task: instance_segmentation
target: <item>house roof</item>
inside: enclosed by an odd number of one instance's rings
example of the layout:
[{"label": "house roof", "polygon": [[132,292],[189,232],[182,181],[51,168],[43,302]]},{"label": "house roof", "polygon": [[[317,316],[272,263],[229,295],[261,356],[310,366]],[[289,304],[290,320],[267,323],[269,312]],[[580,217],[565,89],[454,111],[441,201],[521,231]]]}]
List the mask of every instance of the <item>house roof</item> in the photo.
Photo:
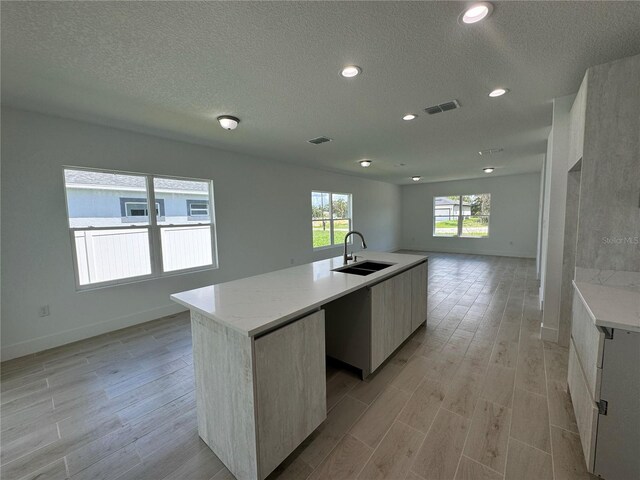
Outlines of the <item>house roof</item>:
[{"label": "house roof", "polygon": [[[456,201],[450,199],[446,197],[436,197],[435,200],[435,205],[458,205],[459,203],[460,202]],[[463,202],[463,206],[470,206],[470,204],[466,202]]]},{"label": "house roof", "polygon": [[[134,175],[78,170],[65,169],[64,173],[65,177],[65,184],[72,186],[92,186],[112,189],[117,188],[131,189],[132,188],[145,188],[145,177],[140,175]],[[209,192],[207,182],[161,178],[155,178],[154,182],[157,190],[168,190]]]}]

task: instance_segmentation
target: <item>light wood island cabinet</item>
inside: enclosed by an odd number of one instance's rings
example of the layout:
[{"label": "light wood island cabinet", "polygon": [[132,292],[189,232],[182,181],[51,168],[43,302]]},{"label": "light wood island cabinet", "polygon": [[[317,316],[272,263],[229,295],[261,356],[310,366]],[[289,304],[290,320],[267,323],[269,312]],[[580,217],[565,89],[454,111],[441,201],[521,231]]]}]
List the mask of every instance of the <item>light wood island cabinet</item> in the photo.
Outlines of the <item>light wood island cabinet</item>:
[{"label": "light wood island cabinet", "polygon": [[245,336],[209,320],[196,312],[192,312],[192,321],[194,357],[199,434],[204,441],[239,479],[263,479],[281,463],[326,417],[326,385],[324,331],[324,311],[318,311],[257,338]]},{"label": "light wood island cabinet", "polygon": [[403,272],[323,306],[326,314],[327,355],[361,369],[364,378],[374,371],[421,325],[427,320],[427,263],[424,262]]},{"label": "light wood island cabinet", "polygon": [[175,294],[171,298],[191,309],[198,431],[202,439],[238,480],[263,480],[303,442],[326,418],[326,356],[332,356],[360,369],[364,377],[380,366],[426,319],[427,283],[427,257],[416,255],[367,252],[366,260],[378,262],[382,269],[363,276],[344,273],[343,257],[339,257]]}]

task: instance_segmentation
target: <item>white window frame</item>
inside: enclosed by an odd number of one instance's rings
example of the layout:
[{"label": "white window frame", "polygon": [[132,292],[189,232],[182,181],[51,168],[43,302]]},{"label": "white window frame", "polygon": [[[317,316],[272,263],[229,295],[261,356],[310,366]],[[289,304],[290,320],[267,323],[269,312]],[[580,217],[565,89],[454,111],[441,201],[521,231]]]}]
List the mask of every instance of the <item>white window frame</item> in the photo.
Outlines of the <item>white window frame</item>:
[{"label": "white window frame", "polygon": [[[69,165],[62,165],[62,172],[66,214],[69,231],[76,289],[79,292],[88,291],[112,286],[123,285],[149,280],[210,270],[219,269],[215,218],[213,181],[209,179],[203,179],[187,177],[150,174],[118,170],[81,167]],[[68,203],[66,191],[66,180],[63,172],[68,169],[72,170],[116,174],[141,176],[145,178],[148,204],[157,204],[155,197],[153,182],[154,178],[204,182],[208,183],[210,214],[208,220],[189,223],[189,225],[210,225],[211,235],[212,264],[166,272],[163,268],[161,233],[161,228],[187,226],[183,224],[166,224],[158,225],[158,215],[148,215],[148,225],[130,225],[126,224],[103,227],[72,227],[70,223]],[[75,231],[134,230],[147,229],[148,233],[151,273],[124,278],[86,284],[80,284],[75,236]]]},{"label": "white window frame", "polygon": [[[327,194],[329,195],[329,219],[314,219],[312,214],[312,232],[311,241],[312,249],[315,251],[332,248],[343,245],[343,242],[338,243],[334,243],[334,220],[348,220],[350,225],[349,230],[354,230],[353,221],[353,215],[352,211],[353,205],[353,196],[351,193],[339,192],[331,192],[323,190],[313,189],[311,192],[312,198],[314,193]],[[328,221],[330,225],[329,238],[330,236],[330,244],[318,247],[313,247],[313,221],[322,221],[323,220]],[[333,195],[346,195],[349,197],[348,218],[333,218]],[[349,246],[353,243],[353,239],[351,236],[348,241]],[[313,202],[312,207],[313,209]]]},{"label": "white window frame", "polygon": [[[203,201],[193,200],[187,200],[187,204],[188,210],[187,215],[190,220],[196,220],[200,218],[209,216],[209,206],[208,201],[204,200]],[[194,210],[193,205],[201,203],[206,205],[205,209],[199,208],[195,208],[195,211],[204,211],[204,214],[193,214]]]},{"label": "white window frame", "polygon": [[[135,217],[135,215],[130,215],[130,210],[132,205],[139,205],[143,206],[142,208],[146,211],[146,215],[141,215],[144,216],[148,216],[148,206],[146,202],[126,202],[124,203],[125,207],[125,212],[128,214],[124,216],[127,217]],[[160,205],[157,201],[156,204],[156,215],[160,215]]]},{"label": "white window frame", "polygon": [[[464,216],[463,203],[463,197],[466,196],[481,195],[479,194],[450,194],[448,195],[435,195],[433,198],[433,207],[432,212],[433,216],[432,235],[433,238],[454,238],[477,239],[485,239],[489,238],[491,229],[490,228],[490,221],[491,213],[488,214],[489,219],[487,226],[487,236],[462,236]],[[458,205],[454,205],[458,207],[458,217],[457,234],[450,236],[436,235],[436,211],[437,207],[436,202],[436,198],[446,197],[450,197],[453,196],[458,197]],[[487,192],[488,196],[492,193]]]}]

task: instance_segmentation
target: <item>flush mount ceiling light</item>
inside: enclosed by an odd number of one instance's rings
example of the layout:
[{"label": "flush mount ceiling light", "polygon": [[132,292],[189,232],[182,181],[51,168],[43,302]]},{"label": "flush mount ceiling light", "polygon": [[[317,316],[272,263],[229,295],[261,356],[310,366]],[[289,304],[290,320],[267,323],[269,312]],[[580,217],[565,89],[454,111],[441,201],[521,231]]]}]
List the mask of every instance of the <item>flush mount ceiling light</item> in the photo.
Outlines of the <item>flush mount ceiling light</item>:
[{"label": "flush mount ceiling light", "polygon": [[223,115],[223,116],[216,117],[221,127],[227,130],[234,130],[238,125],[240,121],[237,117],[227,115]]},{"label": "flush mount ceiling light", "polygon": [[494,167],[487,167],[483,169],[483,172],[486,173],[493,173],[494,171]]},{"label": "flush mount ceiling light", "polygon": [[413,176],[412,179],[415,182],[417,182],[421,180],[421,176]]},{"label": "flush mount ceiling light", "polygon": [[495,89],[489,93],[489,96],[493,98],[502,96],[503,95],[509,92],[509,89],[503,88],[497,88]]},{"label": "flush mount ceiling light", "polygon": [[493,5],[488,2],[479,2],[471,5],[463,12],[461,14],[459,18],[459,22],[463,24],[473,24],[478,22],[488,17],[492,13],[493,9]]},{"label": "flush mount ceiling light", "polygon": [[361,167],[362,167],[366,168],[371,166],[372,162],[371,160],[361,160],[359,163]]},{"label": "flush mount ceiling light", "polygon": [[414,119],[417,118],[417,115],[413,114],[407,114],[403,116],[402,119],[406,121],[409,121]]},{"label": "flush mount ceiling light", "polygon": [[343,77],[348,78],[352,78],[360,74],[362,71],[361,67],[354,65],[347,65],[342,69],[341,74]]}]

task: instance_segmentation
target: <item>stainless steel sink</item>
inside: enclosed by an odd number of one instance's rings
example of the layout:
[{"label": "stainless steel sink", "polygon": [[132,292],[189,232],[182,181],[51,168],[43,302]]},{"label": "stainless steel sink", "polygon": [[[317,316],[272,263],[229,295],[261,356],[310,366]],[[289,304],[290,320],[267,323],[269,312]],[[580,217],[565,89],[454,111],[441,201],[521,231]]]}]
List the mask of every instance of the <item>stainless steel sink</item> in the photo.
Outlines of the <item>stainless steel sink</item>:
[{"label": "stainless steel sink", "polygon": [[361,262],[337,268],[332,270],[337,272],[356,275],[365,276],[372,274],[389,267],[395,265],[394,263],[389,263],[369,261],[366,260]]}]

